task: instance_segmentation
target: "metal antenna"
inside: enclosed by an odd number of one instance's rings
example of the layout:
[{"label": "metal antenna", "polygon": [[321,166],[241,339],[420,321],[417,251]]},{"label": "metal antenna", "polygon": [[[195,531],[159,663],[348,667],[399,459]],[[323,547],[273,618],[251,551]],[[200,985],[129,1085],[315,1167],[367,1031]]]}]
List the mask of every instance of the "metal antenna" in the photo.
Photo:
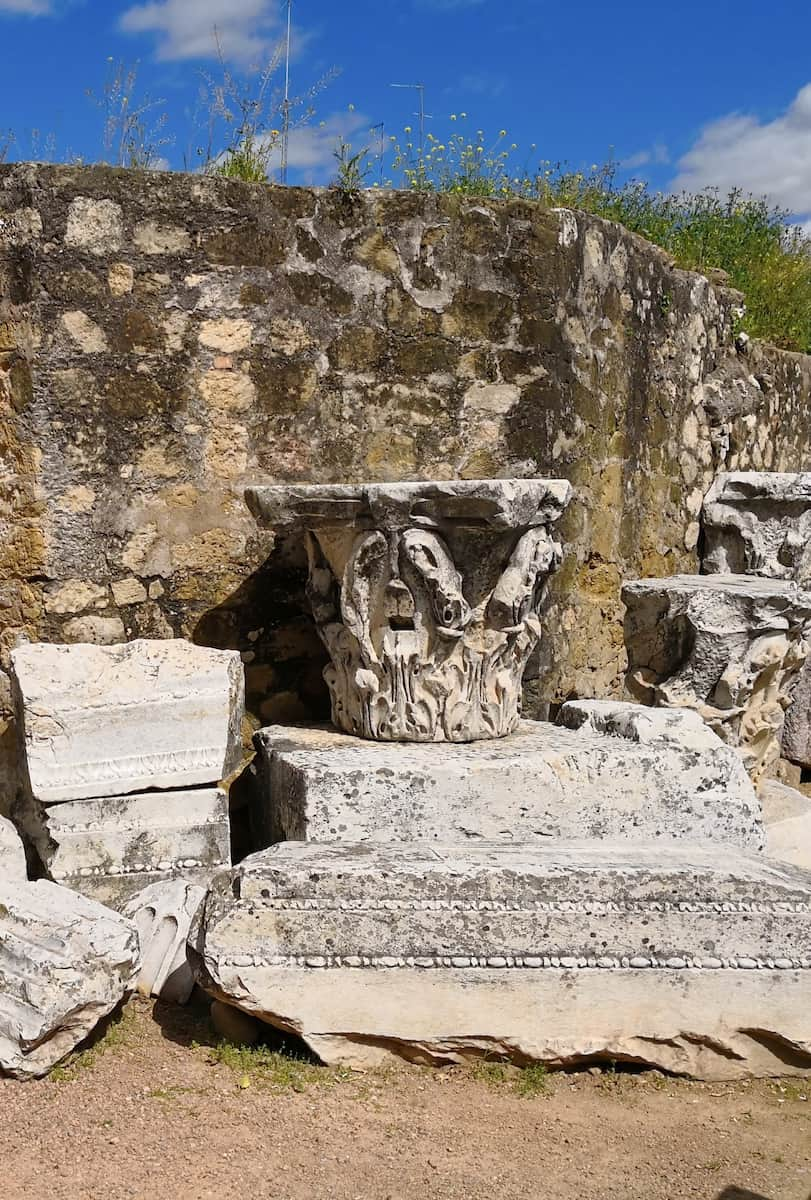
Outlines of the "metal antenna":
[{"label": "metal antenna", "polygon": [[281,157],[280,180],[283,185],[287,182],[288,154],[290,121],[289,83],[290,79],[289,71],[291,39],[292,0],[286,0],[287,15],[286,28],[285,66]]},{"label": "metal antenna", "polygon": [[417,90],[419,94],[419,109],[418,113],[419,123],[419,154],[421,161],[424,156],[424,143],[425,121],[426,117],[424,100],[425,90],[425,83],[406,84],[394,83],[390,87]]}]

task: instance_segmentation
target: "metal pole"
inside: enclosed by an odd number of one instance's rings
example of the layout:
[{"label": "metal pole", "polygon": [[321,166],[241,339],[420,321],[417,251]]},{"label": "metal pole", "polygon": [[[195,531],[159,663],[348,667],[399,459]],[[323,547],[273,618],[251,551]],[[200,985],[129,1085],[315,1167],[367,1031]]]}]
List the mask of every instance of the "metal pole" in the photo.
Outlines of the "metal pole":
[{"label": "metal pole", "polygon": [[424,141],[425,119],[424,97],[425,89],[424,82],[416,85],[419,92],[419,147],[420,159],[424,160]]},{"label": "metal pole", "polygon": [[280,180],[283,185],[287,182],[289,132],[290,123],[289,116],[289,71],[291,35],[292,0],[287,0],[286,48],[285,53],[285,72],[283,110]]}]

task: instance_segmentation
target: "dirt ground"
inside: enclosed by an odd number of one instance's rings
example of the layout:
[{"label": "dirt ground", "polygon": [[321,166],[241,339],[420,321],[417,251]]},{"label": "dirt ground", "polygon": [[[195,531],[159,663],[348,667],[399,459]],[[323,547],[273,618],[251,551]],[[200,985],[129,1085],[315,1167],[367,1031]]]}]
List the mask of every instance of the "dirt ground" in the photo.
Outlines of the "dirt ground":
[{"label": "dirt ground", "polygon": [[2,1200],[152,1200],[223,1200],[234,1195],[259,1200],[491,1200],[497,1198],[672,1200],[683,1196],[731,1200],[807,1200],[811,1195],[811,1081],[761,1081],[731,1085],[698,1084],[648,1074],[520,1072],[494,1064],[441,1071],[405,1066],[358,1076],[329,1070],[262,1049],[217,1048],[204,1004],[181,1010],[134,1000],[97,1045],[48,1079],[32,1083],[0,1082],[0,1193]]}]

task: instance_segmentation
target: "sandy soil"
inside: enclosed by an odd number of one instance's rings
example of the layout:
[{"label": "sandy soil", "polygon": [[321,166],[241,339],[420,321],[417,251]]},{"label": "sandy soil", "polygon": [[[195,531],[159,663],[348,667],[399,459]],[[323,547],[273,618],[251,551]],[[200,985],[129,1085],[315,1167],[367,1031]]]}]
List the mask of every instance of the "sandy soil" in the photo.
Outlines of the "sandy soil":
[{"label": "sandy soil", "polygon": [[253,1055],[216,1051],[204,1006],[181,1010],[135,1001],[95,1048],[54,1078],[33,1083],[0,1082],[0,1195],[3,1200],[115,1200],[126,1197],[195,1200],[236,1196],[277,1200],[402,1200],[513,1198],[659,1200],[693,1197],[733,1200],[807,1200],[811,1194],[811,1080],[712,1086],[668,1079],[656,1074],[560,1074],[540,1079],[494,1066],[436,1071],[406,1066],[354,1077],[272,1056],[264,1068]]}]

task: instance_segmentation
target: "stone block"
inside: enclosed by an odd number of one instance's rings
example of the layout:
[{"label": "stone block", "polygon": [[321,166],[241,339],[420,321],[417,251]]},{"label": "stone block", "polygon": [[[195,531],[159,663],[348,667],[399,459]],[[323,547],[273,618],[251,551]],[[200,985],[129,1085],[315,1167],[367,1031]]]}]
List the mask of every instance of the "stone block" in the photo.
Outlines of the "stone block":
[{"label": "stone block", "polygon": [[183,878],[174,878],[149,885],[130,899],[123,909],[124,915],[133,921],[138,931],[142,957],[142,963],[137,982],[137,989],[142,995],[160,997],[165,1001],[182,1004],[188,1001],[194,986],[194,978],[187,956],[186,942],[193,917],[205,897],[206,889]]},{"label": "stone block", "polygon": [[811,796],[771,779],[761,782],[760,792],[766,837],[766,854],[771,858],[789,863],[811,871]]},{"label": "stone block", "polygon": [[0,882],[27,882],[27,873],[26,856],[22,842],[13,823],[0,815]]},{"label": "stone block", "polygon": [[182,640],[140,640],[112,646],[28,644],[15,648],[11,656],[19,719],[32,795],[45,804],[142,791],[149,788],[180,788],[217,782],[237,767],[241,753],[241,726],[244,704],[243,666],[238,652],[200,647]]},{"label": "stone block", "polygon": [[627,1061],[706,1079],[811,1073],[811,874],[749,854],[710,846],[560,842],[550,845],[471,844],[463,847],[282,844],[249,858],[216,879],[189,938],[197,978],[214,996],[284,1030],[297,1032],[324,1061],[367,1067],[395,1054],[422,1063],[450,1063],[481,1055],[562,1065],[604,1060]]},{"label": "stone block", "polygon": [[0,885],[0,1025],[0,1072],[22,1079],[41,1076],[72,1051],[133,987],[140,963],[137,929],[131,922],[95,902],[46,880],[25,884],[1,880]]},{"label": "stone block", "polygon": [[706,576],[680,575],[667,578],[638,580],[624,584],[621,597],[626,605],[625,636],[629,662],[628,685],[633,694],[656,705],[693,708],[728,745],[737,746],[751,775],[756,781],[768,774],[780,758],[785,712],[798,673],[807,658],[808,646],[805,637],[811,622],[811,594],[790,580],[719,574]]},{"label": "stone block", "polygon": [[230,864],[228,805],[226,792],[214,787],[109,797],[44,806],[28,802],[18,815],[50,878],[118,909],[135,893],[151,883],[180,874],[197,882],[206,880],[214,870]]},{"label": "stone block", "polygon": [[782,735],[782,753],[790,761],[802,767],[811,768],[811,659],[806,659],[798,675],[790,694],[790,703],[786,711],[784,728]]},{"label": "stone block", "polygon": [[692,713],[661,715],[637,705],[612,705],[615,711],[630,710],[623,732],[584,726],[568,704],[560,716],[574,728],[524,721],[509,738],[460,745],[421,745],[375,744],[326,728],[271,726],[254,735],[259,760],[260,810],[268,817],[264,840],[367,841],[468,841],[472,839],[526,841],[576,837],[716,840],[757,851],[763,843],[759,801],[737,753],[725,745]]}]

